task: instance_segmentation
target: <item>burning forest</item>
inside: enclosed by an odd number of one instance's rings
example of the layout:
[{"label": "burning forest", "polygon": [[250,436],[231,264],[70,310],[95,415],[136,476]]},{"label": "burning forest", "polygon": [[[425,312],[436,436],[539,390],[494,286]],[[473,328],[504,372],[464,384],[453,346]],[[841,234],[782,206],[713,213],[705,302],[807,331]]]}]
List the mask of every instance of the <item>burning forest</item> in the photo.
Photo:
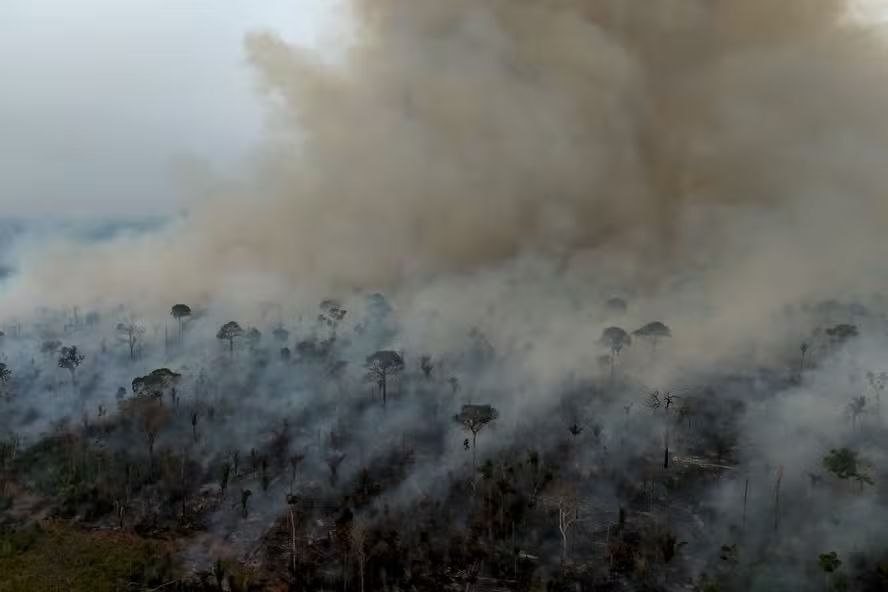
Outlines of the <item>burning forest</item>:
[{"label": "burning forest", "polygon": [[323,56],[272,31],[249,31],[242,46],[268,121],[245,163],[227,170],[194,166],[188,170],[189,206],[146,221],[112,223],[103,215],[68,220],[76,195],[47,223],[20,217],[0,227],[0,591],[175,591],[514,592],[888,590],[888,407],[888,276],[883,262],[888,251],[888,76],[888,35],[881,24],[842,0],[628,2],[623,0],[350,0],[338,6],[346,28]]}]

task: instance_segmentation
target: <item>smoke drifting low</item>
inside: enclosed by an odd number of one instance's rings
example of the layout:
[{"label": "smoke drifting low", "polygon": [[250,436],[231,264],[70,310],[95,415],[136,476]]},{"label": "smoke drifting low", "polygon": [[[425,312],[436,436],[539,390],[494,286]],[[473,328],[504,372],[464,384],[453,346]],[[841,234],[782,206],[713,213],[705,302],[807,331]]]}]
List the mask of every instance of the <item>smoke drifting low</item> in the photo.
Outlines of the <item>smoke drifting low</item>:
[{"label": "smoke drifting low", "polygon": [[738,327],[769,308],[842,285],[845,289],[868,290],[879,286],[875,263],[886,242],[880,223],[888,212],[888,170],[879,162],[888,142],[884,48],[874,32],[846,19],[846,3],[832,0],[728,3],[680,0],[656,3],[581,2],[353,1],[355,36],[341,63],[330,64],[269,34],[252,34],[245,47],[273,101],[272,130],[251,179],[213,179],[206,190],[226,194],[161,235],[92,248],[65,243],[29,252],[6,300],[10,311],[23,313],[35,304],[126,303],[161,310],[173,299],[248,303],[303,292],[333,294],[361,286],[388,290],[453,273],[470,273],[529,255],[552,261],[551,278],[583,269],[594,259],[609,283],[650,295],[671,293],[675,278],[692,279],[702,304],[720,308],[727,303]]}]

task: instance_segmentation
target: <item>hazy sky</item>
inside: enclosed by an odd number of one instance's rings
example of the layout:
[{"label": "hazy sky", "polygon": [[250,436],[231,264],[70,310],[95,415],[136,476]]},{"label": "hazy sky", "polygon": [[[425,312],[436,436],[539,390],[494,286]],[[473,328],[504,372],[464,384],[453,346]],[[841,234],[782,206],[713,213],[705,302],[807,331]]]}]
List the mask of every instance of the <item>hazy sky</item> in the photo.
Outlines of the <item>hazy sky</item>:
[{"label": "hazy sky", "polygon": [[110,216],[166,213],[180,208],[184,200],[170,171],[179,157],[196,156],[225,167],[238,162],[258,137],[262,123],[262,108],[253,90],[254,76],[243,60],[242,37],[249,30],[272,29],[294,41],[320,47],[331,40],[333,25],[341,15],[325,0],[4,0],[0,29],[0,217],[57,215]]}]

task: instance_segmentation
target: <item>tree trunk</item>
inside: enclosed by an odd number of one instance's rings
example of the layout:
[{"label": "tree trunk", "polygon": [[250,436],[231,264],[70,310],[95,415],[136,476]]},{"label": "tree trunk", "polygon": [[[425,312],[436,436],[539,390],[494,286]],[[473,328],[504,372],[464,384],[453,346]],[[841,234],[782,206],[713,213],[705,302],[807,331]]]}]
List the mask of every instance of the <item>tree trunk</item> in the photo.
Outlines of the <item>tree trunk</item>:
[{"label": "tree trunk", "polygon": [[292,507],[291,506],[289,513],[290,522],[291,530],[291,563],[294,576],[295,577],[297,565],[297,555],[295,519]]},{"label": "tree trunk", "polygon": [[472,461],[473,459],[472,466],[472,473],[473,481],[474,483],[476,472],[476,444],[477,432],[473,432],[472,450],[473,454]]},{"label": "tree trunk", "polygon": [[382,392],[383,406],[385,409],[387,402],[387,380],[385,374],[383,374],[380,383]]},{"label": "tree trunk", "polygon": [[565,525],[565,517],[563,509],[559,508],[559,528],[562,538],[562,544],[561,563],[564,564],[566,560],[568,547],[567,535],[567,531]]},{"label": "tree trunk", "polygon": [[774,520],[774,528],[775,532],[779,532],[779,512],[780,490],[781,480],[779,476],[775,488],[775,497]]}]

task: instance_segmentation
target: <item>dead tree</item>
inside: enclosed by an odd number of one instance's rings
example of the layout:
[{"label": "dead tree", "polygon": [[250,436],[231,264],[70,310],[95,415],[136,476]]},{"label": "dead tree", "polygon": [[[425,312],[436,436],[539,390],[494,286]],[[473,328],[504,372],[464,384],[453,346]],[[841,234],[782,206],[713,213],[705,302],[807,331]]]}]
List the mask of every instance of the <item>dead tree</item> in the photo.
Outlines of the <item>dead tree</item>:
[{"label": "dead tree", "polygon": [[387,389],[389,378],[394,375],[400,372],[404,369],[404,361],[402,356],[395,351],[387,350],[380,350],[367,357],[365,363],[366,375],[367,379],[376,383],[380,390],[383,402],[383,407],[386,407],[387,397]]}]

